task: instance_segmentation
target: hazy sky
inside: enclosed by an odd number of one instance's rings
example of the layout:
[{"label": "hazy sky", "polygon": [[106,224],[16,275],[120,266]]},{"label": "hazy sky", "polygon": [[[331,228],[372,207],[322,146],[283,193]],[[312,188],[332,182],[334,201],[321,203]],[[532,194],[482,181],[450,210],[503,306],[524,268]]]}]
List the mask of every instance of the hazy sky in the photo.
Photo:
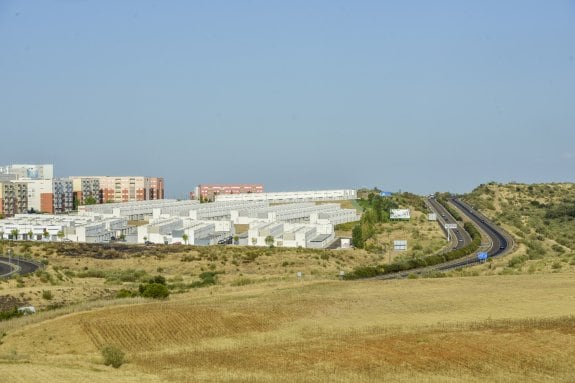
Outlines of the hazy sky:
[{"label": "hazy sky", "polygon": [[575,181],[575,1],[322,1],[316,0],[292,1],[101,1],[0,1],[0,163],[54,163],[56,175],[136,175],[165,176],[168,197],[184,197],[197,183],[260,182],[270,191],[376,186],[386,190],[426,193],[438,190],[464,192],[485,181],[512,182]]}]

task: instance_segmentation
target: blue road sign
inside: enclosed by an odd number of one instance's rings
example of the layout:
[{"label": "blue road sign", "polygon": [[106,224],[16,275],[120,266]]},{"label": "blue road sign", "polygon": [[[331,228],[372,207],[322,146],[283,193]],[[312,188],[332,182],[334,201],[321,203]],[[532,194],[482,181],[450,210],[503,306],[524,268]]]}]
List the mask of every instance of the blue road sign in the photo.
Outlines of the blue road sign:
[{"label": "blue road sign", "polygon": [[487,259],[488,257],[488,253],[486,252],[482,252],[478,253],[478,256],[477,256],[480,261],[483,261]]}]

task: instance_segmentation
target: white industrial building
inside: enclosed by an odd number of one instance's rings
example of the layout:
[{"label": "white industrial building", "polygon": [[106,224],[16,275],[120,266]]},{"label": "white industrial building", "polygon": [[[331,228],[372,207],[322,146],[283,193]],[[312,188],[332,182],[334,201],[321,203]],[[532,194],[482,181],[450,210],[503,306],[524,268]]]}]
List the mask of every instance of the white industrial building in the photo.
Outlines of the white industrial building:
[{"label": "white industrial building", "polygon": [[131,220],[145,220],[153,218],[154,214],[158,216],[162,214],[181,215],[186,216],[191,208],[196,205],[199,205],[199,201],[187,200],[183,201],[164,199],[162,200],[147,200],[141,201],[87,205],[79,206],[77,211],[81,214],[86,213],[107,214],[117,216],[126,217]]},{"label": "white industrial building", "polygon": [[268,204],[262,207],[241,211],[231,211],[231,219],[237,224],[249,224],[253,222],[267,221],[268,222],[280,221],[285,222],[298,222],[317,223],[323,220],[328,220],[334,225],[347,222],[353,222],[359,220],[357,212],[353,209],[342,209],[339,204],[329,203],[331,204],[321,204],[319,205],[309,202],[303,203],[294,203],[269,206]]},{"label": "white industrial building", "polygon": [[[195,245],[212,245],[225,238],[233,236],[234,232],[234,227],[231,221],[198,221],[187,218],[176,217],[170,218],[161,218],[155,219],[146,225],[138,226],[137,231],[137,243],[143,243],[147,241],[159,244],[171,244],[175,243]],[[183,239],[184,234],[188,236],[187,241]]]},{"label": "white industrial building", "polygon": [[290,192],[260,193],[228,194],[216,195],[216,202],[235,201],[265,201],[277,203],[309,202],[322,201],[336,201],[357,199],[357,191],[350,189],[343,189],[339,190],[304,191]]},{"label": "white industrial building", "polygon": [[323,248],[330,244],[335,238],[333,227],[331,224],[304,224],[292,223],[270,222],[260,222],[250,224],[246,245],[253,246],[267,246],[271,244],[267,242],[267,238],[273,238],[272,244],[277,247]]},{"label": "white industrial building", "polygon": [[[63,240],[76,242],[95,243],[109,241],[112,237],[116,237],[129,234],[133,229],[128,227],[126,219],[122,218],[98,216],[97,215],[85,216],[71,216],[36,214],[19,214],[7,219],[0,220],[0,239],[51,241],[58,241]],[[17,237],[13,237],[14,232],[17,231]]]},{"label": "white industrial building", "polygon": [[[17,239],[29,240],[27,233],[32,230],[32,240],[62,240],[62,232],[65,240],[77,242],[107,242],[121,237],[130,243],[142,243],[149,242],[161,244],[186,243],[196,245],[210,245],[227,241],[235,235],[235,225],[249,225],[247,236],[242,236],[240,243],[251,246],[267,246],[266,239],[273,238],[273,245],[280,247],[327,247],[334,239],[334,226],[341,223],[357,221],[360,217],[354,209],[342,209],[339,204],[333,203],[318,204],[308,201],[304,202],[280,203],[276,200],[237,200],[201,203],[197,201],[157,200],[80,206],[78,214],[62,216],[54,215],[18,215],[12,219],[0,221],[0,230],[3,230],[3,238],[7,238],[13,229],[17,229],[19,234]],[[349,197],[356,193],[333,193],[318,192],[288,193],[291,200],[309,198],[342,200],[345,196]],[[128,221],[139,221],[137,226],[128,226]],[[261,193],[257,195],[274,194],[287,194],[285,193]]]}]

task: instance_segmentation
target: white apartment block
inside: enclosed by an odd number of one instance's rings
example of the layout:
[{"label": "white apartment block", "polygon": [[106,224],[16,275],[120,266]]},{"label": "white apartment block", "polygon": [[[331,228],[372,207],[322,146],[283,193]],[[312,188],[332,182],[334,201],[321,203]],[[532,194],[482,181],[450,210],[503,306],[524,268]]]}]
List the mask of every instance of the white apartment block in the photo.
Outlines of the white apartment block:
[{"label": "white apartment block", "polygon": [[43,179],[48,180],[54,178],[53,169],[53,164],[14,164],[8,165],[0,166],[0,174],[11,174],[17,176],[18,179]]}]

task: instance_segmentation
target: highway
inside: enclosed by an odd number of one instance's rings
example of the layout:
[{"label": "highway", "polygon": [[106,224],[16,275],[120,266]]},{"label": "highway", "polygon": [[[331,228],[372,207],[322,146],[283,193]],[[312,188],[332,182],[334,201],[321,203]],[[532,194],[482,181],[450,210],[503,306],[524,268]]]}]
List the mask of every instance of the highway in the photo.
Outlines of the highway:
[{"label": "highway", "polygon": [[437,215],[438,222],[444,232],[446,233],[445,224],[457,224],[459,228],[451,231],[455,236],[457,241],[454,246],[448,249],[457,249],[465,247],[470,244],[472,239],[468,233],[463,229],[463,225],[455,220],[455,219],[444,206],[443,206],[434,198],[428,198],[427,200],[428,204]]},{"label": "highway", "polygon": [[[504,231],[464,202],[454,198],[449,201],[453,205],[464,215],[489,236],[490,242],[489,248],[486,249],[489,257],[495,257],[505,254],[512,246],[511,241]],[[460,259],[451,261],[436,265],[377,276],[373,279],[391,279],[404,278],[411,274],[420,274],[432,271],[446,271],[469,266],[480,262],[475,251],[475,253]],[[438,211],[442,218],[444,213],[448,223],[455,223],[455,220],[443,206],[432,197],[427,200],[434,210]],[[470,242],[464,242],[467,244],[471,242],[469,234],[460,227],[459,232],[464,234]]]},{"label": "highway", "polygon": [[506,252],[510,246],[510,241],[501,228],[498,227],[483,215],[473,209],[467,204],[455,198],[450,201],[455,206],[478,226],[490,237],[492,244],[491,248],[488,252],[489,257],[492,257],[500,255]]}]

